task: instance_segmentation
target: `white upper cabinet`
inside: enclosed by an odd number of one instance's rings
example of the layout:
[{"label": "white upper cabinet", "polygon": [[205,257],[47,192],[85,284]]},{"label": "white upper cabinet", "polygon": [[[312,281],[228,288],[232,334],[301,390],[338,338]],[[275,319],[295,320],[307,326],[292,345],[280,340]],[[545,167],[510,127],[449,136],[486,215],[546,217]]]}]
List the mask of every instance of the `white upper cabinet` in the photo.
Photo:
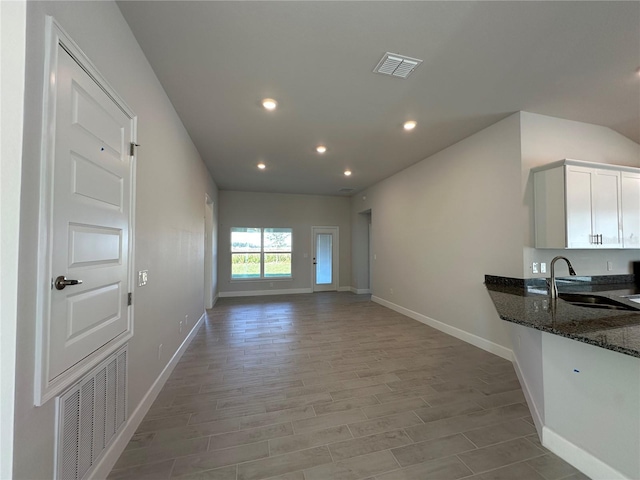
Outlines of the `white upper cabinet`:
[{"label": "white upper cabinet", "polygon": [[569,160],[534,169],[535,221],[536,248],[578,249],[607,248],[640,248],[638,239],[640,226],[640,169],[636,168]]},{"label": "white upper cabinet", "polygon": [[623,243],[625,248],[640,248],[640,172],[631,172],[623,171],[621,175],[622,193],[622,213]]}]

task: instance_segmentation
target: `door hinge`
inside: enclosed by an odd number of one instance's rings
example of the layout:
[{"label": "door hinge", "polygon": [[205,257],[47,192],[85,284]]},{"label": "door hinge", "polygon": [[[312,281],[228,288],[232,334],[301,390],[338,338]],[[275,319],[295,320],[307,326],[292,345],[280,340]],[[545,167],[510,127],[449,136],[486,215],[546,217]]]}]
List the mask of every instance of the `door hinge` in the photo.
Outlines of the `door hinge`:
[{"label": "door hinge", "polygon": [[132,142],[130,144],[130,156],[134,156],[135,154],[135,147],[140,146],[139,144]]},{"label": "door hinge", "polygon": [[130,291],[128,294],[128,304],[126,305],[131,306],[132,304],[132,294]]}]

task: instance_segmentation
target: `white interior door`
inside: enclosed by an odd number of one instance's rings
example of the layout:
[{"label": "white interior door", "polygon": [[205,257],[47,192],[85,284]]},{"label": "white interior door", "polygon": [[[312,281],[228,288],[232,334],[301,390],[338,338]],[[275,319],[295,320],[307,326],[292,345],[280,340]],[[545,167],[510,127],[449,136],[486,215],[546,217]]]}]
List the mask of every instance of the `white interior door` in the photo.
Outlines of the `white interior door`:
[{"label": "white interior door", "polygon": [[50,131],[55,131],[51,172],[50,261],[51,290],[46,296],[49,300],[44,312],[42,374],[46,372],[45,387],[58,378],[68,376],[70,371],[75,371],[98,351],[104,354],[114,341],[130,330],[130,309],[128,305],[130,248],[130,230],[132,203],[132,161],[130,145],[134,138],[134,117],[126,113],[114,100],[58,42],[53,55],[51,91],[55,113]]},{"label": "white interior door", "polygon": [[338,227],[312,227],[313,247],[313,291],[336,291],[338,287]]}]

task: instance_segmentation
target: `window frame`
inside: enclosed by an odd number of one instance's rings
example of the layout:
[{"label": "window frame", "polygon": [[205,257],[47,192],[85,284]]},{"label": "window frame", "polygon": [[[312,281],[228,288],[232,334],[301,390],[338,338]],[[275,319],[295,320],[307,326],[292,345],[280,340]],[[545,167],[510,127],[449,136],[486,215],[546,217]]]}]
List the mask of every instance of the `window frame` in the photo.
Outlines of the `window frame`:
[{"label": "window frame", "polygon": [[[287,281],[293,279],[293,227],[241,227],[237,226],[235,227],[230,227],[229,233],[230,243],[230,282],[236,282],[265,281]],[[260,271],[259,276],[247,277],[249,276],[242,277],[238,276],[234,278],[233,267],[233,258],[234,254],[249,255],[260,255],[260,262],[259,260]],[[260,230],[260,251],[253,250],[237,251],[233,251],[233,237],[234,229],[251,229]],[[265,276],[265,254],[286,254],[290,255],[291,261],[291,270],[289,275]],[[288,230],[291,237],[290,250],[273,252],[271,251],[265,251],[265,230],[274,229]]]}]

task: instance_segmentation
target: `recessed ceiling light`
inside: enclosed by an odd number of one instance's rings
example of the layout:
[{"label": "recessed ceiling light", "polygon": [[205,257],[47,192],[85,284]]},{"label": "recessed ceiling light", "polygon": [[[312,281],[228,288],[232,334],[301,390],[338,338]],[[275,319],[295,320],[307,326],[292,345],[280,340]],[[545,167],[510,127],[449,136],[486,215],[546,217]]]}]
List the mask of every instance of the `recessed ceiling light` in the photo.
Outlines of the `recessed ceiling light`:
[{"label": "recessed ceiling light", "polygon": [[327,148],[327,147],[323,145],[319,145],[316,147],[316,151],[321,154],[326,152]]},{"label": "recessed ceiling light", "polygon": [[262,104],[264,108],[271,111],[276,109],[277,105],[277,101],[273,99],[269,98],[266,98],[262,100]]},{"label": "recessed ceiling light", "polygon": [[412,120],[404,123],[403,128],[406,130],[412,130],[416,127],[417,123],[417,122]]},{"label": "recessed ceiling light", "polygon": [[345,176],[349,176],[353,173],[349,170],[345,170],[344,173]]},{"label": "recessed ceiling light", "polygon": [[258,168],[262,170],[266,168],[266,165],[263,163],[259,163],[257,166]]}]

